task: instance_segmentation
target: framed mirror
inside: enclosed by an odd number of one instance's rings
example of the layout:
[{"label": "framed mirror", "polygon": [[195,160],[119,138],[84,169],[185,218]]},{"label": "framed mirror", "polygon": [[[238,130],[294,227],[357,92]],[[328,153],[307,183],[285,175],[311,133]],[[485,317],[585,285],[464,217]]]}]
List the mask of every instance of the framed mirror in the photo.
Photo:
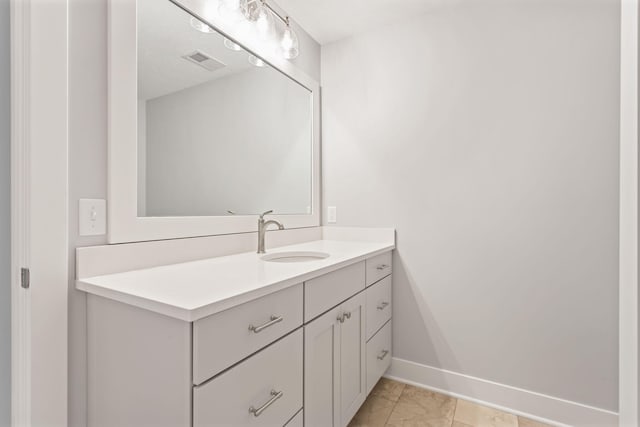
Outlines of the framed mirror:
[{"label": "framed mirror", "polygon": [[109,243],[116,243],[248,232],[257,230],[257,215],[268,210],[274,210],[274,217],[288,228],[318,226],[320,217],[319,166],[319,85],[255,37],[249,37],[240,25],[224,21],[218,14],[207,9],[212,2],[203,0],[110,0],[109,91]]}]

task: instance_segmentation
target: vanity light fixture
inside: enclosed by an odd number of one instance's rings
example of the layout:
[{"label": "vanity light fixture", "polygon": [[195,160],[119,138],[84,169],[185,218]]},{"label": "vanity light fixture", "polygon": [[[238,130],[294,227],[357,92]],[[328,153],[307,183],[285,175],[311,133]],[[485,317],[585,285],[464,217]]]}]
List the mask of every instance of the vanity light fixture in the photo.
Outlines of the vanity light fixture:
[{"label": "vanity light fixture", "polygon": [[[246,23],[253,24],[255,32],[262,41],[272,44],[282,55],[286,59],[291,60],[299,57],[299,39],[291,24],[289,16],[283,16],[279,13],[265,0],[219,0],[218,13],[222,18],[231,23],[237,23],[242,20]],[[206,33],[213,33],[214,29],[197,18],[191,17],[191,26],[197,30]],[[241,46],[225,37],[224,45],[228,48],[235,51],[243,50]],[[277,33],[274,17],[281,21],[284,26],[280,37]],[[264,66],[264,62],[250,56],[249,61],[253,64],[262,63],[256,66]]]},{"label": "vanity light fixture", "polygon": [[195,17],[191,17],[190,22],[191,26],[195,29],[201,32],[206,33],[213,33],[215,32],[213,28],[196,18]]},{"label": "vanity light fixture", "polygon": [[239,51],[243,50],[242,47],[229,39],[225,37],[223,42],[225,47],[231,50],[235,51]]},{"label": "vanity light fixture", "polygon": [[254,3],[257,3],[257,7],[255,9],[255,24],[258,34],[261,39],[266,40],[270,39],[274,37],[275,29],[275,25],[274,21],[273,14],[266,4],[265,0],[259,0]]},{"label": "vanity light fixture", "polygon": [[277,39],[274,28],[272,24],[274,16],[280,20],[285,26],[282,36],[279,41],[282,54],[285,59],[295,59],[299,54],[299,43],[298,38],[294,30],[292,29],[289,16],[282,16],[265,0],[241,0],[242,2],[240,7],[245,18],[250,21],[255,23],[258,33],[263,39],[272,40]]},{"label": "vanity light fixture", "polygon": [[281,42],[281,46],[283,51],[283,55],[285,59],[293,59],[299,56],[299,42],[298,38],[296,34],[291,27],[289,18],[287,15],[286,20],[286,26]]}]

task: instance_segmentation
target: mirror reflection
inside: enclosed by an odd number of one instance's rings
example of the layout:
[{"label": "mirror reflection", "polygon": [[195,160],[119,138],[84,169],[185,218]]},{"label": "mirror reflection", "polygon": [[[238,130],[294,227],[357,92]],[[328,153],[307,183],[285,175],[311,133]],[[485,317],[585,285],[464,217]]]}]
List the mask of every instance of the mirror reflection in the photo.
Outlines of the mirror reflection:
[{"label": "mirror reflection", "polygon": [[138,216],[208,216],[256,214],[271,209],[277,214],[307,214],[311,212],[312,172],[312,98],[309,90],[168,1],[138,0]]}]

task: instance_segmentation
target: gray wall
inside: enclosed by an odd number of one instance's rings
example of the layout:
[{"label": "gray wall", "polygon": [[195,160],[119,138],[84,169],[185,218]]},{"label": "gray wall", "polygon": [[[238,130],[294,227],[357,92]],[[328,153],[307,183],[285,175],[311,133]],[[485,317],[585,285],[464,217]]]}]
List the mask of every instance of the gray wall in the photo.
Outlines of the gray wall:
[{"label": "gray wall", "polygon": [[448,2],[432,13],[322,47],[324,204],[338,207],[338,225],[396,226],[398,247],[394,268],[394,349],[396,357],[586,404],[617,412],[618,291],[617,287],[618,237],[619,2],[612,0],[473,0]]},{"label": "gray wall", "polygon": [[0,0],[0,426],[10,426],[10,408],[11,400],[10,396],[11,364],[11,337],[10,333],[11,313],[10,268],[10,47],[9,43],[10,35],[9,0]]},{"label": "gray wall", "polygon": [[[78,237],[78,198],[107,198],[107,0],[70,1],[69,8],[69,130],[70,134],[69,149],[69,244],[70,274],[69,293],[69,427],[86,427],[86,298],[84,293],[75,290],[75,247],[106,244],[106,236],[88,237]],[[320,46],[306,35],[300,33],[301,53],[295,63],[314,79],[320,80]]]}]

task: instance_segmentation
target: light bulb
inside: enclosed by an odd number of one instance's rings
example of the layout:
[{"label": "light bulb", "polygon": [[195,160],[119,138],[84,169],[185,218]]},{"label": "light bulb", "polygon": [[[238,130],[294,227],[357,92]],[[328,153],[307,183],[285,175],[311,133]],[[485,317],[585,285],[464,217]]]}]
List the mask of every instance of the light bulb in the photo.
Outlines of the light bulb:
[{"label": "light bulb", "polygon": [[266,64],[262,59],[257,57],[253,55],[249,55],[248,60],[249,63],[257,67],[264,67],[267,65]]},{"label": "light bulb", "polygon": [[274,23],[273,18],[269,9],[268,9],[262,1],[257,12],[256,23],[256,27],[258,34],[262,39],[266,39],[270,37],[274,30]]},{"label": "light bulb", "polygon": [[225,37],[223,42],[225,47],[231,50],[235,51],[239,51],[243,50],[242,47],[229,39]]},{"label": "light bulb", "polygon": [[190,22],[191,26],[195,29],[201,32],[206,33],[214,33],[215,31],[208,25],[198,19],[194,17],[191,17]]},{"label": "light bulb", "polygon": [[286,20],[286,25],[287,25],[282,37],[281,44],[284,59],[293,59],[299,56],[299,41],[297,35],[290,25],[288,16]]}]

